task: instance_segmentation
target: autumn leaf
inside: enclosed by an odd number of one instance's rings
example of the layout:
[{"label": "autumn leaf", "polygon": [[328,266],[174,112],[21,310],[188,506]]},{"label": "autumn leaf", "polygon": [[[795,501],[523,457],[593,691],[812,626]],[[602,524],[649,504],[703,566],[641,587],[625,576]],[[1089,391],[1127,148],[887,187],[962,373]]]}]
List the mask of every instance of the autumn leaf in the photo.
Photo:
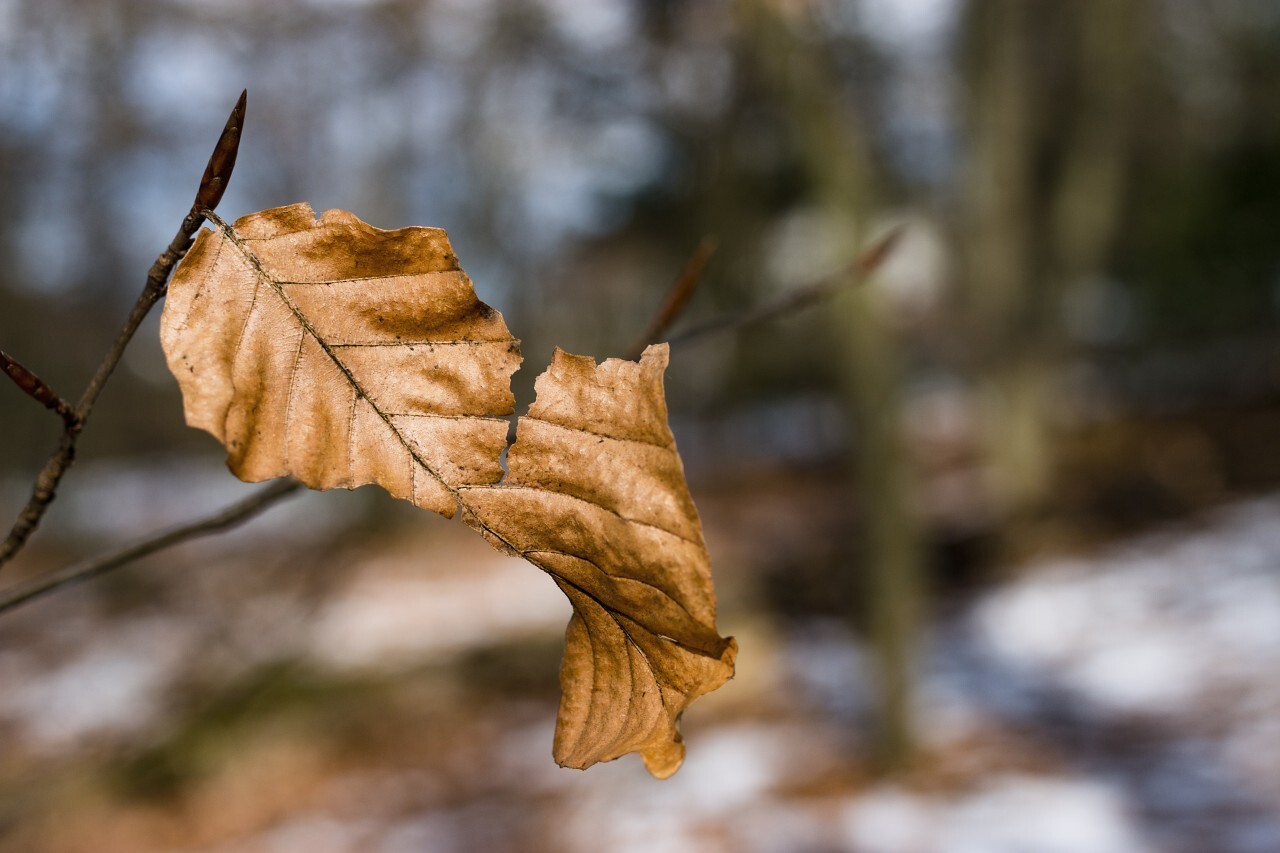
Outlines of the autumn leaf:
[{"label": "autumn leaf", "polygon": [[200,234],[171,281],[160,332],[167,360],[182,389],[187,421],[223,441],[232,473],[252,482],[290,475],[317,490],[377,483],[393,495],[449,517],[461,506],[465,520],[497,548],[524,558],[550,574],[574,606],[561,673],[562,697],[554,748],[557,762],[577,768],[639,751],[653,775],[666,778],[679,767],[685,753],[677,723],[688,703],[732,677],[736,644],[715,631],[715,597],[699,521],[668,424],[661,379],[668,360],[665,344],[648,348],[639,363],[556,354],[552,366],[536,381],[537,399],[519,425],[505,475],[500,460],[514,403],[509,379],[520,363],[518,344],[497,312],[480,302],[440,229],[377,230],[344,211],[329,211],[317,220],[308,204],[300,204],[254,213]]},{"label": "autumn leaf", "polygon": [[228,465],[239,478],[254,482],[290,475],[316,490],[376,483],[397,497],[451,517],[456,507],[457,485],[494,482],[503,476],[498,458],[506,443],[507,416],[515,406],[508,379],[520,363],[518,344],[497,312],[478,301],[442,230],[423,228],[381,231],[342,211],[329,211],[317,222],[309,206],[301,204],[255,213],[236,221],[234,231],[203,231],[173,276],[162,318],[161,336],[170,368],[182,387],[187,423],[211,432],[229,449]]},{"label": "autumn leaf", "polygon": [[556,351],[552,365],[536,382],[537,400],[520,422],[503,483],[462,488],[464,519],[498,547],[518,554],[551,574],[574,606],[561,673],[562,697],[554,750],[557,762],[577,768],[639,750],[652,774],[665,779],[683,762],[684,748],[676,727],[681,713],[693,699],[722,685],[732,674],[737,644],[717,635],[709,559],[667,418],[662,379],[669,355],[665,344],[648,347],[639,363],[612,359],[597,367],[592,359]]}]

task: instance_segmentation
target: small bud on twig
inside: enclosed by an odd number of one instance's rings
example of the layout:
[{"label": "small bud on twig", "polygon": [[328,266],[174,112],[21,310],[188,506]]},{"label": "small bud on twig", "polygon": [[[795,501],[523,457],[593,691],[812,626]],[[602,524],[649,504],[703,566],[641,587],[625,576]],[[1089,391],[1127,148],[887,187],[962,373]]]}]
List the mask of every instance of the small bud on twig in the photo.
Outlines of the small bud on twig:
[{"label": "small bud on twig", "polygon": [[22,390],[37,402],[58,414],[70,428],[76,419],[73,407],[65,400],[56,394],[47,383],[9,355],[0,350],[0,369]]},{"label": "small bud on twig", "polygon": [[192,213],[198,220],[203,218],[201,211],[215,209],[223,196],[235,165],[246,113],[247,90],[243,90],[229,117],[207,165],[192,207]]},{"label": "small bud on twig", "polygon": [[189,249],[207,211],[218,205],[230,178],[235,162],[245,115],[247,91],[242,91],[210,158],[190,212],[185,216],[169,246],[158,256],[148,273],[145,285],[124,324],[74,408],[58,398],[47,385],[6,355],[3,364],[6,373],[29,394],[53,408],[64,418],[65,430],[59,446],[38,475],[29,500],[18,516],[8,535],[0,544],[0,567],[8,562],[23,548],[55,497],[59,483],[74,460],[76,443],[100,393],[121,359],[126,348],[152,307],[164,296],[170,274]]}]

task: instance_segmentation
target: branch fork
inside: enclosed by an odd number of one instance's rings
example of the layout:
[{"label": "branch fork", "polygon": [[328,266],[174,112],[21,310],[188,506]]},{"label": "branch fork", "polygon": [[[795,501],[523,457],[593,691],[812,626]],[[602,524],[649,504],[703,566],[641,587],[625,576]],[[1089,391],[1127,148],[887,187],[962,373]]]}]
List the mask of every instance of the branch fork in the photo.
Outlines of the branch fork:
[{"label": "branch fork", "polygon": [[[124,325],[75,406],[56,393],[48,383],[8,354],[0,350],[0,370],[30,397],[62,418],[65,427],[58,448],[36,477],[31,496],[0,548],[0,568],[14,558],[27,542],[55,497],[60,481],[74,460],[77,442],[98,397],[144,318],[165,294],[173,270],[190,249],[195,235],[207,218],[220,222],[213,212],[226,191],[235,163],[245,117],[247,93],[242,92],[226,123],[208,163],[192,205],[171,242],[151,266],[144,286]],[[208,516],[162,532],[113,551],[0,590],[0,614],[74,583],[87,580],[179,543],[234,527],[302,489],[300,482],[282,478],[247,498]],[[740,315],[712,319],[674,336],[670,342],[684,345],[721,332],[729,332],[768,321],[818,303],[846,286],[867,279],[891,253],[901,233],[898,228],[874,243],[845,271]],[[679,318],[699,284],[715,250],[715,241],[705,237],[670,287],[652,321],[628,354],[636,360],[646,345],[659,340]]]},{"label": "branch fork", "polygon": [[32,494],[0,548],[0,567],[14,558],[22,549],[55,498],[59,483],[74,461],[76,444],[99,396],[145,317],[163,296],[172,270],[186,253],[196,232],[205,219],[204,212],[215,207],[221,199],[234,167],[246,110],[247,94],[246,90],[241,95],[230,115],[211,156],[191,208],[168,247],[157,258],[148,273],[145,285],[124,324],[74,408],[36,375],[7,354],[1,354],[0,367],[29,396],[59,414],[64,422],[64,431],[58,447],[37,476]]}]

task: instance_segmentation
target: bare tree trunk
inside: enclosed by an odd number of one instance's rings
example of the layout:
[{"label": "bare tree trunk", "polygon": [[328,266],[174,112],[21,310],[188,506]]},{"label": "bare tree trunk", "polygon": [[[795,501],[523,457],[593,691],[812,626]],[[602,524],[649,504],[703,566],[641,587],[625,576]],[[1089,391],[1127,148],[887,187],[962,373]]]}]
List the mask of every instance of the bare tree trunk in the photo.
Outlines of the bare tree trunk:
[{"label": "bare tree trunk", "polygon": [[[910,497],[911,465],[901,429],[900,354],[897,340],[886,325],[882,307],[865,288],[848,288],[832,313],[841,348],[844,397],[855,428],[852,443],[856,474],[851,485],[858,498],[865,535],[865,603],[876,665],[878,705],[877,760],[885,771],[901,770],[913,757],[912,688],[920,613],[925,596],[921,528]],[[738,6],[751,51],[790,122],[816,194],[830,216],[847,227],[850,247],[859,243],[866,214],[877,197],[869,146],[814,45],[800,42],[767,2],[744,0]]]},{"label": "bare tree trunk", "polygon": [[965,314],[969,322],[968,336],[975,350],[985,456],[989,465],[988,497],[1003,512],[1035,502],[1048,479],[1040,368],[1028,356],[1039,336],[1028,328],[1043,322],[1036,292],[1037,232],[1034,178],[1036,135],[1033,101],[1039,92],[1031,32],[1037,12],[1036,4],[1019,0],[975,0],[970,5],[970,157],[961,242],[966,269]]},{"label": "bare tree trunk", "polygon": [[1034,514],[1046,501],[1052,474],[1051,434],[1052,370],[1063,345],[1058,319],[1066,287],[1101,270],[1118,227],[1125,189],[1135,90],[1143,54],[1140,48],[1147,16],[1147,0],[1070,4],[1032,0],[971,0],[966,9],[970,149],[960,232],[964,310],[978,389],[985,456],[990,474],[987,497],[1016,533],[1017,520]]},{"label": "bare tree trunk", "polygon": [[892,772],[907,767],[916,751],[912,709],[917,640],[927,597],[922,531],[912,503],[912,464],[901,428],[900,372],[897,342],[885,324],[871,292],[851,287],[843,293],[834,316],[844,334],[844,393],[855,419],[856,483],[866,538],[865,590],[878,691],[876,758],[881,769]]}]

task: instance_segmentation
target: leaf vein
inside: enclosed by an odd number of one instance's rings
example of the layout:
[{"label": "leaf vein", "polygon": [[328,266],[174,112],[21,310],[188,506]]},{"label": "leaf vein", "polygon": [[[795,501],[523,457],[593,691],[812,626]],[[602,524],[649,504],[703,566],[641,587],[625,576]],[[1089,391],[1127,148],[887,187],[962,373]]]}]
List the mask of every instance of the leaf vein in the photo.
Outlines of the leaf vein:
[{"label": "leaf vein", "polygon": [[356,478],[355,471],[355,438],[357,409],[360,397],[353,387],[351,393],[351,402],[348,420],[348,430],[346,443],[348,471],[346,480],[348,488],[354,486]]},{"label": "leaf vein", "polygon": [[[481,489],[522,490],[562,496],[608,513],[627,523],[653,529],[701,549],[705,549],[705,544],[699,539],[694,539],[673,531],[654,523],[626,516],[611,508],[587,499],[571,494],[537,486],[504,482],[492,484],[461,485],[457,488],[459,492]],[[519,553],[522,549],[515,548]]]},{"label": "leaf vein", "polygon": [[261,276],[256,274],[255,279],[254,290],[251,296],[251,301],[232,351],[231,362],[234,377],[234,368],[241,352],[248,328],[254,316],[254,311],[261,285]]},{"label": "leaf vein", "polygon": [[388,418],[416,418],[439,419],[470,421],[484,421],[505,424],[509,423],[505,418],[483,415],[475,415],[465,414],[459,415],[428,412],[386,412]]},{"label": "leaf vein", "polygon": [[424,340],[404,341],[400,340],[388,341],[366,341],[335,343],[329,343],[328,346],[333,349],[346,348],[391,347],[436,346],[448,347],[455,346],[480,346],[496,344],[510,345],[515,339],[511,338],[475,340],[468,339],[450,340]]},{"label": "leaf vein", "polygon": [[521,421],[528,420],[565,430],[614,441],[641,445],[660,449],[674,454],[675,450],[672,446],[646,440],[609,435],[580,427],[563,424],[530,415],[526,415],[521,417]]},{"label": "leaf vein", "polygon": [[[312,281],[296,280],[280,280],[279,283],[283,286],[302,285],[300,286],[317,285],[323,286],[327,285],[389,280],[393,279],[421,277],[425,276],[450,274],[457,275],[462,272],[458,267],[448,269],[423,271],[407,273],[391,273],[383,275],[362,276],[338,279],[332,279]],[[305,232],[288,232],[292,234]]]},{"label": "leaf vein", "polygon": [[216,280],[216,272],[221,259],[223,250],[228,242],[223,237],[219,242],[207,274],[202,277],[192,298],[187,312],[180,322],[181,327],[188,328],[191,316],[195,311],[199,302],[208,286],[210,281]]},{"label": "leaf vein", "polygon": [[[700,622],[687,608],[668,591],[647,580],[627,575],[616,575],[607,571],[592,559],[588,557],[553,548],[540,548],[522,552],[522,556],[541,554],[554,554],[581,560],[591,565],[603,576],[612,580],[622,580],[637,583],[655,590],[671,602],[695,622]],[[583,592],[612,613],[619,612],[607,607],[601,600],[583,590]],[[539,567],[557,577],[562,577],[555,572],[531,559]],[[684,645],[674,638],[667,638],[678,645]]]},{"label": "leaf vein", "polygon": [[291,427],[292,413],[298,369],[306,339],[306,335],[300,332],[297,347],[289,376],[284,428],[284,462],[286,468],[291,468],[290,459],[290,439],[292,432]]}]

